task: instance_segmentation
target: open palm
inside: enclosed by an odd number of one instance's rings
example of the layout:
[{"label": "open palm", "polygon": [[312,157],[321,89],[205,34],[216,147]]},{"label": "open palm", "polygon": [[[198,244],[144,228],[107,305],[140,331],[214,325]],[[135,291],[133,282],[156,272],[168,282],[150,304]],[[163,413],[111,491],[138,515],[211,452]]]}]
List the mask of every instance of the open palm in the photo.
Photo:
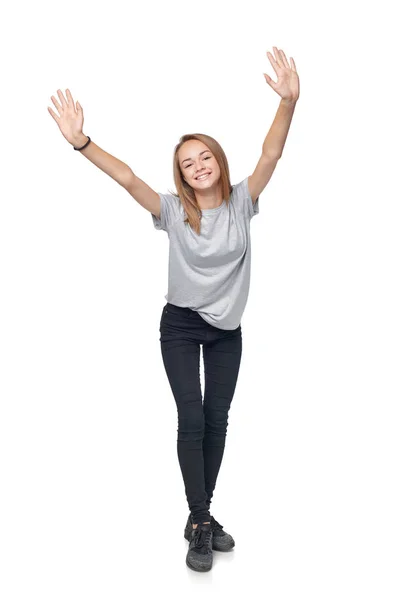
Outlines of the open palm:
[{"label": "open palm", "polygon": [[82,131],[84,118],[82,108],[78,101],[76,103],[76,109],[75,107],[73,99],[69,89],[66,89],[67,100],[59,89],[57,91],[61,104],[57,101],[55,97],[51,96],[52,101],[59,114],[58,116],[49,106],[48,110],[58,125],[61,132],[65,138],[70,143],[72,143]]},{"label": "open palm", "polygon": [[277,47],[273,47],[275,58],[273,57],[271,53],[267,52],[268,57],[275,72],[278,78],[277,82],[273,81],[270,76],[264,73],[265,78],[267,82],[272,88],[276,92],[280,95],[282,99],[292,102],[297,102],[299,95],[299,79],[294,61],[292,57],[290,57],[291,64],[290,66],[282,49],[278,51]]}]

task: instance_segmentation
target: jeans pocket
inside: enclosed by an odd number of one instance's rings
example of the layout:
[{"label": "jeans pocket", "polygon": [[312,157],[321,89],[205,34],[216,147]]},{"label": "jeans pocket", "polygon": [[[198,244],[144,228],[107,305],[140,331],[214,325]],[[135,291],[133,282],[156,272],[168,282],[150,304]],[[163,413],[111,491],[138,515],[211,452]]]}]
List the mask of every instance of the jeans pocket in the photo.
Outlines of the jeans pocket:
[{"label": "jeans pocket", "polygon": [[187,307],[183,307],[175,305],[169,304],[168,304],[164,307],[165,309],[165,313],[163,314],[167,314],[172,316],[176,318],[188,318],[192,315],[193,311]]}]

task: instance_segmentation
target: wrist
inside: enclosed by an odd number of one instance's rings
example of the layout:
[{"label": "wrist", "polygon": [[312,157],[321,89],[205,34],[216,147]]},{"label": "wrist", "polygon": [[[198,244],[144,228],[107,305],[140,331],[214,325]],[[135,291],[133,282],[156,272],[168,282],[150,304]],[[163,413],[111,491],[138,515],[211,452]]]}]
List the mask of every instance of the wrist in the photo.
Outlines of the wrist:
[{"label": "wrist", "polygon": [[86,134],[80,133],[82,134],[79,134],[73,138],[71,144],[75,147],[79,148],[85,145],[88,140],[88,136],[84,135]]},{"label": "wrist", "polygon": [[293,107],[295,106],[297,101],[293,99],[289,98],[282,98],[281,100],[281,104],[286,105],[284,106],[289,106]]}]

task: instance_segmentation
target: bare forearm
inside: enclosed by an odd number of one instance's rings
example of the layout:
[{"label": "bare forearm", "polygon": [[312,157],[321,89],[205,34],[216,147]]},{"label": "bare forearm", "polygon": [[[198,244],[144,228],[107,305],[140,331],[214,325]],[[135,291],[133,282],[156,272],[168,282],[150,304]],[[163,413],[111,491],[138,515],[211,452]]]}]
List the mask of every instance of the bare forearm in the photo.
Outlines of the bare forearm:
[{"label": "bare forearm", "polygon": [[[128,165],[105,151],[92,141],[84,149],[79,152],[85,156],[85,157],[122,186],[125,187],[127,181],[132,174],[132,171]],[[82,147],[87,142],[88,137],[82,133],[79,137],[75,139],[73,145],[77,148]]]},{"label": "bare forearm", "polygon": [[263,144],[262,151],[263,154],[270,157],[280,158],[282,154],[295,108],[297,102],[286,102],[285,100],[281,100],[275,118],[265,139]]}]

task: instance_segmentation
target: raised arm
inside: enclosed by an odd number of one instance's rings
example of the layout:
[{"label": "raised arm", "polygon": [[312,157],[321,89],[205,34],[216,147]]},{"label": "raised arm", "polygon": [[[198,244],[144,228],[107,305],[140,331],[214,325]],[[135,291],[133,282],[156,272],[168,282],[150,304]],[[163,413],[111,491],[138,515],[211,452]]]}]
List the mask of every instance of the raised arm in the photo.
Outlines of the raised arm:
[{"label": "raised arm", "polygon": [[[79,152],[128,191],[140,205],[150,212],[159,217],[160,213],[160,199],[158,194],[144,182],[137,177],[128,165],[105,151],[92,141]],[[88,137],[82,131],[84,117],[82,108],[77,100],[76,109],[70,90],[66,89],[66,99],[60,90],[56,91],[61,102],[50,96],[59,113],[59,117],[49,106],[48,110],[58,125],[63,136],[74,148],[81,148],[87,143]]]},{"label": "raised arm", "polygon": [[273,47],[275,58],[268,51],[267,54],[278,78],[278,82],[274,82],[269,75],[264,73],[265,79],[270,86],[281,98],[279,106],[274,120],[262,146],[262,153],[255,170],[248,180],[249,189],[253,202],[263,190],[269,181],[283,152],[284,147],[299,94],[299,79],[294,61],[290,56],[291,64],[290,66],[283,51]]}]

